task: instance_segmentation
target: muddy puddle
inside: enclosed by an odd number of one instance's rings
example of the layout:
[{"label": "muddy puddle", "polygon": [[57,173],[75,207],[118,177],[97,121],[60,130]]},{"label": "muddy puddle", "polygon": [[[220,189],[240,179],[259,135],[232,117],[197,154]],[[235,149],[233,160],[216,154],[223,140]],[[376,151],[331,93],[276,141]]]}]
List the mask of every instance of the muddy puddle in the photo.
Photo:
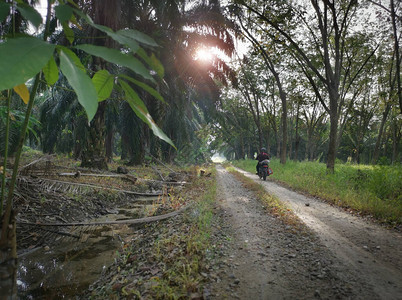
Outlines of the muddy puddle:
[{"label": "muddy puddle", "polygon": [[[122,245],[122,241],[129,235],[135,235],[135,227],[124,225],[85,226],[81,228],[70,229],[75,238],[59,236],[52,245],[33,250],[19,257],[18,280],[18,294],[21,299],[57,299],[70,298],[81,293],[100,277],[103,270],[113,262]],[[142,205],[137,207],[119,208],[111,213],[95,219],[90,222],[99,222],[131,219],[142,217],[146,206]]]}]

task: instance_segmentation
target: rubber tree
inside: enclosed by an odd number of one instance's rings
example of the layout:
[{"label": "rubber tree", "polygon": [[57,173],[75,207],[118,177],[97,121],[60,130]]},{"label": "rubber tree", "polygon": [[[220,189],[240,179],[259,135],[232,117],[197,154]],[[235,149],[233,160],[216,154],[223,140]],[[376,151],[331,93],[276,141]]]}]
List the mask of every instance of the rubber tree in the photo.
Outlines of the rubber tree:
[{"label": "rubber tree", "polygon": [[282,106],[281,121],[281,129],[282,137],[280,145],[280,161],[282,164],[286,164],[287,152],[287,138],[288,134],[287,125],[287,95],[285,91],[279,71],[272,53],[276,53],[272,49],[272,45],[267,46],[267,41],[262,41],[256,38],[261,34],[256,34],[255,31],[261,33],[261,30],[256,30],[252,25],[254,22],[250,19],[248,19],[248,23],[244,24],[244,19],[246,19],[243,14],[236,10],[238,19],[245,36],[251,43],[258,53],[260,53],[267,68],[272,74],[279,91],[279,97],[281,101]]},{"label": "rubber tree", "polygon": [[[288,50],[295,54],[298,60],[308,71],[309,77],[308,79],[322,105],[329,115],[330,121],[330,128],[329,143],[327,157],[327,168],[328,172],[334,172],[338,131],[339,112],[340,100],[340,87],[344,62],[344,56],[346,52],[345,38],[347,38],[350,21],[355,15],[358,5],[357,1],[353,0],[343,1],[311,0],[309,6],[297,8],[289,4],[286,10],[275,11],[275,4],[267,1],[258,5],[250,1],[240,0],[234,2],[246,8],[251,12],[262,22],[277,32],[287,43]],[[288,17],[293,17],[298,16],[300,23],[306,26],[312,44],[321,61],[322,69],[312,59],[309,52],[311,49],[306,47],[309,43],[302,42],[307,38],[294,33],[290,27],[280,20],[279,15],[284,20],[288,20]],[[321,82],[325,88],[325,93],[318,88]],[[305,15],[309,16],[309,20],[306,19]],[[314,31],[314,26],[319,29]]]},{"label": "rubber tree", "polygon": [[261,149],[263,146],[263,141],[262,120],[261,122],[263,111],[262,98],[264,96],[258,86],[259,82],[259,72],[255,73],[255,68],[247,68],[248,65],[252,65],[255,67],[254,63],[244,58],[242,63],[240,61],[240,71],[238,77],[239,84],[238,84],[237,88],[241,93],[253,118],[255,124],[257,128],[258,138],[258,149]]}]

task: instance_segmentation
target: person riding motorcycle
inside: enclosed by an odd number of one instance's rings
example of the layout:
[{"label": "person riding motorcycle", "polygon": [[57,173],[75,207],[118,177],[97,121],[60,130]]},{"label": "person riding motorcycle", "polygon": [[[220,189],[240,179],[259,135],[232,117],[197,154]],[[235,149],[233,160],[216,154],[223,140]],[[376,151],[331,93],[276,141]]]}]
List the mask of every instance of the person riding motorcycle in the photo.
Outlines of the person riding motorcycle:
[{"label": "person riding motorcycle", "polygon": [[265,152],[267,152],[266,148],[262,147],[264,148],[261,148],[261,152],[257,155],[256,160],[258,160],[258,162],[256,166],[256,173],[258,176],[259,166],[260,162],[266,159],[270,159],[270,155],[267,153]]}]

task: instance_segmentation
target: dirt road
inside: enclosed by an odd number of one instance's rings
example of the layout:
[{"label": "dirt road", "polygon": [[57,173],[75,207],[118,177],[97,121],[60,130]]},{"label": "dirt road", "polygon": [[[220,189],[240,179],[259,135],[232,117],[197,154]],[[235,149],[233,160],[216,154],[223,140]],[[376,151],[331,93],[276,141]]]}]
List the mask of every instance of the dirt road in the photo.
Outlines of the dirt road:
[{"label": "dirt road", "polygon": [[[402,299],[402,274],[401,263],[402,239],[400,234],[383,229],[312,198],[308,198],[279,186],[271,181],[261,182],[267,190],[289,205],[307,226],[303,232],[295,231],[294,228],[269,215],[259,202],[224,169],[218,165],[219,207],[218,219],[220,224],[215,236],[221,240],[223,257],[211,276],[215,282],[211,288],[211,298],[216,299],[392,299]],[[256,175],[244,172],[246,176],[259,180]]]}]

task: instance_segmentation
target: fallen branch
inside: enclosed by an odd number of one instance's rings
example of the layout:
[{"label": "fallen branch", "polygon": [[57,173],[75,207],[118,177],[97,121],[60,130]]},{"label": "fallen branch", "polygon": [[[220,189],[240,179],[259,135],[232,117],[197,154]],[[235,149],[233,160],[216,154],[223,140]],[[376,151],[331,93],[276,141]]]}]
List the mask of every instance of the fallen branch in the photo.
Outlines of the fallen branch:
[{"label": "fallen branch", "polygon": [[148,223],[167,219],[175,216],[183,212],[192,206],[192,204],[187,204],[187,205],[176,211],[162,215],[142,218],[137,219],[121,220],[112,221],[94,222],[86,222],[64,223],[42,223],[20,222],[16,222],[21,225],[42,226],[101,226],[106,225],[129,224],[137,224]]},{"label": "fallen branch", "polygon": [[26,165],[19,168],[19,172],[23,171],[28,168],[40,162],[44,162],[43,161],[47,162],[51,162],[53,157],[52,155],[45,155],[47,156],[43,156],[38,159],[31,162]]},{"label": "fallen branch", "polygon": [[149,155],[155,160],[161,164],[172,172],[175,173],[175,171],[166,165],[161,161],[154,156],[149,152],[148,151],[148,155]]},{"label": "fallen branch", "polygon": [[159,173],[157,174],[161,177],[162,181],[166,181],[165,180],[163,176],[156,167],[152,166],[150,167],[157,173]]},{"label": "fallen branch", "polygon": [[164,181],[148,179],[137,178],[138,180],[138,181],[142,182],[140,181],[147,182],[152,182],[164,184],[171,185],[185,185],[189,183],[185,181],[178,182],[170,181]]}]

